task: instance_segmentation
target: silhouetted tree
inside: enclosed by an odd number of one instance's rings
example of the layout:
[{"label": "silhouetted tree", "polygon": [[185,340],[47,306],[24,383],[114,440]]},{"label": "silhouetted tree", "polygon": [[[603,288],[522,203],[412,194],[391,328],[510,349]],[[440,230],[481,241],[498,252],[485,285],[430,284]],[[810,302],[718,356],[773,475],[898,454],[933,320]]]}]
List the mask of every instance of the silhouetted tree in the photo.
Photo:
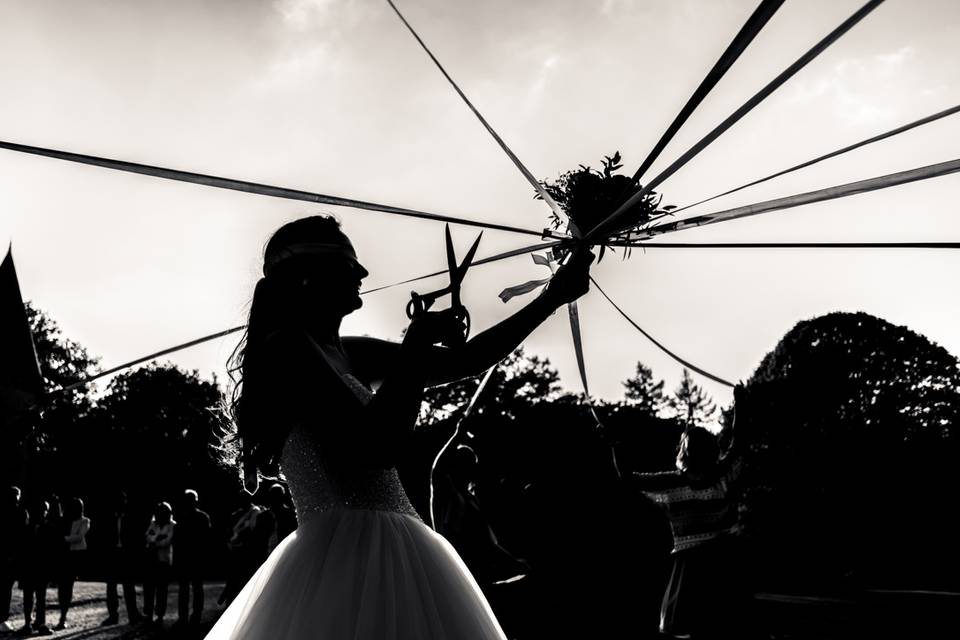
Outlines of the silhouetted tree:
[{"label": "silhouetted tree", "polygon": [[[0,433],[0,445],[5,453],[2,475],[38,491],[47,490],[56,482],[60,456],[73,450],[82,433],[82,424],[93,408],[92,384],[62,393],[51,393],[38,399],[43,416],[35,415],[23,421],[22,428],[16,433]],[[25,308],[46,390],[50,392],[93,374],[97,371],[97,359],[90,355],[84,347],[63,336],[61,329],[51,317],[28,302]]]},{"label": "silhouetted tree", "polygon": [[196,371],[185,371],[171,364],[151,365],[117,375],[110,383],[91,418],[88,436],[89,456],[101,461],[106,471],[101,481],[109,483],[111,477],[122,477],[126,485],[154,499],[180,495],[185,488],[195,488],[202,496],[223,491],[229,496],[236,491],[236,475],[218,465],[211,454],[218,441],[217,437],[222,418],[219,412],[222,396],[216,380],[202,380]]},{"label": "silhouetted tree", "polygon": [[664,381],[655,381],[651,369],[638,361],[635,375],[624,382],[626,400],[632,407],[651,416],[657,416],[666,404],[666,398],[663,391]]},{"label": "silhouetted tree", "polygon": [[943,505],[952,502],[960,483],[954,469],[960,454],[960,440],[955,426],[960,418],[960,369],[956,358],[921,335],[864,313],[833,313],[797,324],[764,359],[748,383],[751,390],[753,420],[757,422],[747,474],[746,522],[748,533],[778,561],[767,566],[794,584],[800,574],[814,580],[843,580],[876,585],[915,583],[929,588],[932,583],[956,581],[957,557],[952,548],[939,548],[933,558],[929,539],[955,539],[960,534]]},{"label": "silhouetted tree", "polygon": [[716,406],[705,391],[694,382],[688,370],[684,367],[680,384],[667,401],[674,413],[675,417],[690,426],[701,426],[713,420],[717,411]]}]

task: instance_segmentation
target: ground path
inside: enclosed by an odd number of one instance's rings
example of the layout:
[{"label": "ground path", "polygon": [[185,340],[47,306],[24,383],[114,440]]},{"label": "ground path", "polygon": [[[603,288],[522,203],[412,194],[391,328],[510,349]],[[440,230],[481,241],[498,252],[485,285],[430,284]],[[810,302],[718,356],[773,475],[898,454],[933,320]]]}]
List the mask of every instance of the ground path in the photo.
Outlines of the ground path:
[{"label": "ground path", "polygon": [[[205,605],[202,622],[199,627],[183,630],[172,628],[177,616],[177,605],[178,589],[175,583],[170,585],[166,615],[164,625],[150,624],[128,625],[121,591],[120,624],[101,628],[101,623],[107,616],[105,584],[101,582],[77,582],[74,591],[74,602],[69,612],[67,628],[47,637],[63,640],[145,640],[157,638],[202,638],[223,609],[216,603],[224,583],[214,582],[205,584]],[[52,628],[59,619],[56,588],[47,590],[47,624]],[[23,625],[22,592],[17,589],[14,593],[10,621],[19,628]],[[2,640],[24,637],[14,633],[0,633]],[[141,588],[137,587],[138,601],[142,607],[143,600]]]}]

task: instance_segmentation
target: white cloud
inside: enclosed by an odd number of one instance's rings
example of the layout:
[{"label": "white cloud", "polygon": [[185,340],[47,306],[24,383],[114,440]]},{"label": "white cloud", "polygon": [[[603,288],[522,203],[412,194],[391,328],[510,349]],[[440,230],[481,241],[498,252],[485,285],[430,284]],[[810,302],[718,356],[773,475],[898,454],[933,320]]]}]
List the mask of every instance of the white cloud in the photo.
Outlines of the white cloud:
[{"label": "white cloud", "polygon": [[888,70],[902,65],[908,58],[912,58],[915,54],[915,49],[910,46],[904,46],[894,52],[886,54],[879,54],[875,56],[875,60],[884,68]]},{"label": "white cloud", "polygon": [[[897,118],[901,110],[904,80],[910,60],[915,54],[914,47],[904,46],[897,50],[864,58],[860,57],[843,59],[826,72],[807,80],[798,80],[788,98],[789,102],[810,104],[817,103],[832,110],[834,117],[850,126],[871,126],[892,122]],[[890,96],[899,96],[894,101]]]},{"label": "white cloud", "polygon": [[313,46],[291,50],[276,58],[269,66],[266,73],[252,80],[253,87],[260,90],[269,90],[297,85],[307,81],[316,82],[321,71],[328,73],[334,70],[335,66],[331,64],[328,47],[323,44],[318,44]]},{"label": "white cloud", "polygon": [[334,0],[275,0],[272,5],[281,16],[285,24],[295,29],[302,30],[310,29],[318,23],[323,22],[329,13]]},{"label": "white cloud", "polygon": [[560,58],[555,54],[550,54],[545,58],[541,64],[536,77],[530,87],[528,95],[528,106],[534,106],[540,103],[543,94],[551,78],[555,75],[558,62]]}]

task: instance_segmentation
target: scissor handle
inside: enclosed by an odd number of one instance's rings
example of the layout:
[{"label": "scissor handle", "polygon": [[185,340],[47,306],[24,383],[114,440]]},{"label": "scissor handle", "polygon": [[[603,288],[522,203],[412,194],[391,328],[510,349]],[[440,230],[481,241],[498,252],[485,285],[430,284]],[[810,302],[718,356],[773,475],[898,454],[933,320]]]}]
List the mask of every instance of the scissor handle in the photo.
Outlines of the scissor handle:
[{"label": "scissor handle", "polygon": [[[461,332],[454,335],[447,336],[439,343],[448,347],[452,347],[462,345],[469,336],[471,327],[471,317],[466,307],[459,305],[452,308],[454,311],[454,316],[461,321]],[[432,305],[434,301],[432,297],[419,294],[415,292],[411,292],[411,297],[406,306],[406,312],[409,319],[413,319],[418,317],[427,312]]]},{"label": "scissor handle", "polygon": [[406,312],[408,319],[412,319],[421,315],[427,311],[433,303],[433,299],[421,295],[414,291],[411,291],[411,297],[406,306]]}]

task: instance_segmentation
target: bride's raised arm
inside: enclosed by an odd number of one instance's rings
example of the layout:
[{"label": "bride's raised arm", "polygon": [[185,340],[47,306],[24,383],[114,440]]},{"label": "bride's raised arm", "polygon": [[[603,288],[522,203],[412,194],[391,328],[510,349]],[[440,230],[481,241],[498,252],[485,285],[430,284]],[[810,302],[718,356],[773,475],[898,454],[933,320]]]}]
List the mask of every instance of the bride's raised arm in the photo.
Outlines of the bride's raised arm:
[{"label": "bride's raised arm", "polygon": [[[481,332],[461,346],[450,348],[435,345],[424,351],[426,382],[427,386],[433,386],[480,374],[506,357],[538,326],[558,308],[581,297],[589,289],[589,268],[595,256],[585,248],[574,252],[569,261],[560,268],[545,290],[535,299],[504,320]],[[344,346],[351,355],[351,359],[364,369],[371,380],[381,380],[386,374],[390,364],[399,354],[401,344],[372,338],[344,338]]]}]

